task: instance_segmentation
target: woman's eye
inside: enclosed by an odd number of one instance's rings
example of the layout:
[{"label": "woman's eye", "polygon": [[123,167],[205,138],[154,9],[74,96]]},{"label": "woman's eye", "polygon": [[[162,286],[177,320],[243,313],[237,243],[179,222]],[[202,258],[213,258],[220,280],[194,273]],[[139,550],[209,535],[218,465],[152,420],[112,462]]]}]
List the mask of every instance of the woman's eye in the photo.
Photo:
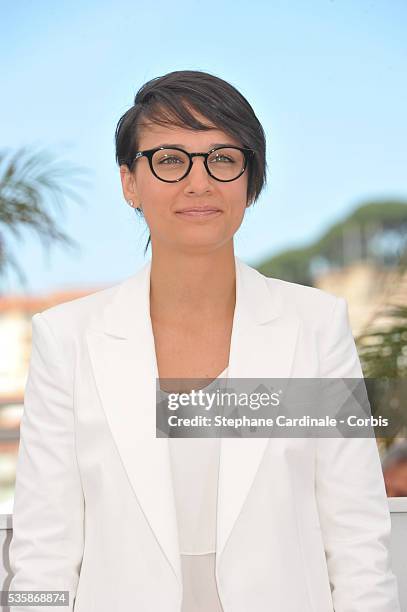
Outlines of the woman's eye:
[{"label": "woman's eye", "polygon": [[160,160],[159,161],[160,164],[170,164],[168,165],[175,164],[182,164],[183,162],[183,160],[175,156],[167,156],[169,157],[165,157]]},{"label": "woman's eye", "polygon": [[225,155],[217,155],[210,161],[219,162],[223,162],[234,163],[234,160],[231,158]]}]

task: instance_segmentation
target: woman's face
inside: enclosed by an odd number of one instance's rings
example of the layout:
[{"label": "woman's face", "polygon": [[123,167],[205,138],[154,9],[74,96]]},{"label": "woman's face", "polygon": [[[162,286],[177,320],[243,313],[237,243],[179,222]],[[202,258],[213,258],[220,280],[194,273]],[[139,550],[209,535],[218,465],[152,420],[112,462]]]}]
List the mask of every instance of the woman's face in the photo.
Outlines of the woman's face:
[{"label": "woman's face", "polygon": [[[142,205],[143,213],[150,230],[152,249],[162,246],[173,249],[181,249],[190,252],[203,252],[219,248],[231,240],[241,224],[247,203],[247,181],[248,169],[237,179],[230,182],[220,182],[210,176],[205,169],[203,157],[194,157],[192,167],[188,175],[177,183],[166,183],[156,178],[151,172],[148,159],[144,156],[136,160],[131,173],[125,165],[120,167],[123,192],[126,200],[132,200],[135,206]],[[163,127],[156,124],[148,123],[143,126],[139,139],[139,151],[166,145],[176,145],[190,152],[207,152],[218,144],[242,146],[242,144],[217,128],[206,131],[193,131],[189,129]],[[215,215],[195,217],[180,214],[180,210],[190,207],[213,206],[220,209],[220,213]]]}]

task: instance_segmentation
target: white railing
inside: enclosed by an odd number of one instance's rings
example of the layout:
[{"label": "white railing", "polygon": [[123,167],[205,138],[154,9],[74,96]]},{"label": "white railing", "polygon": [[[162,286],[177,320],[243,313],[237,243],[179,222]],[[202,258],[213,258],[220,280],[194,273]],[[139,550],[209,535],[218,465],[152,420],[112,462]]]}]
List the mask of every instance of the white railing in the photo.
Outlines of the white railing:
[{"label": "white railing", "polygon": [[[407,612],[407,497],[399,497],[395,498],[388,498],[392,524],[391,550],[392,564],[393,570],[398,579],[399,590],[401,606],[401,612]],[[7,590],[11,577],[9,562],[8,550],[12,536],[12,515],[0,515],[0,590]],[[8,612],[8,609],[0,607],[0,612]]]}]

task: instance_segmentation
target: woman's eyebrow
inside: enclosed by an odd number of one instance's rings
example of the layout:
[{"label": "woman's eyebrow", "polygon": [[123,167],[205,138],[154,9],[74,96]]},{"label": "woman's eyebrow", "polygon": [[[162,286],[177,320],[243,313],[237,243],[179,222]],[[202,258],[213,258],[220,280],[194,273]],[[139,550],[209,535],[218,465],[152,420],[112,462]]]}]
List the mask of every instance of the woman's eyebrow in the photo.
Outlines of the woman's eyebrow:
[{"label": "woman's eyebrow", "polygon": [[[156,146],[161,147],[177,147],[185,149],[185,145],[177,143],[163,143]],[[211,143],[208,145],[209,149],[220,146],[221,147],[237,146],[230,143]]]}]

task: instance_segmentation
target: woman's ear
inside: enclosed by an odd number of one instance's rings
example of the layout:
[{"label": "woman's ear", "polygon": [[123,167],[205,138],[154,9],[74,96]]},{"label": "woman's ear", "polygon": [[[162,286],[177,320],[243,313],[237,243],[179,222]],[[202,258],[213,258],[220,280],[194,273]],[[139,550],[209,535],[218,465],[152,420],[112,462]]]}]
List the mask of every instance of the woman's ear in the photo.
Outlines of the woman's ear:
[{"label": "woman's ear", "polygon": [[134,174],[129,169],[127,165],[123,164],[120,167],[120,174],[122,186],[123,194],[126,201],[132,201],[135,207],[139,206],[139,199],[137,189],[136,182]]}]

